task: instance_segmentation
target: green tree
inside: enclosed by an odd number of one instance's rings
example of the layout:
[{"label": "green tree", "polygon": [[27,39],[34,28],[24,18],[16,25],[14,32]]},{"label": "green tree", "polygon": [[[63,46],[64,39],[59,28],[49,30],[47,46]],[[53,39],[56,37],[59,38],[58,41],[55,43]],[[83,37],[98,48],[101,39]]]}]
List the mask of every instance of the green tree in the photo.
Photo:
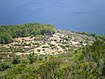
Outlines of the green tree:
[{"label": "green tree", "polygon": [[11,43],[12,41],[12,36],[5,32],[6,33],[0,33],[0,43],[3,44]]},{"label": "green tree", "polygon": [[12,63],[13,64],[19,64],[20,63],[19,56],[18,58],[17,56],[13,58]]},{"label": "green tree", "polygon": [[31,64],[37,60],[37,56],[33,53],[31,54],[29,54],[28,57],[29,61]]}]

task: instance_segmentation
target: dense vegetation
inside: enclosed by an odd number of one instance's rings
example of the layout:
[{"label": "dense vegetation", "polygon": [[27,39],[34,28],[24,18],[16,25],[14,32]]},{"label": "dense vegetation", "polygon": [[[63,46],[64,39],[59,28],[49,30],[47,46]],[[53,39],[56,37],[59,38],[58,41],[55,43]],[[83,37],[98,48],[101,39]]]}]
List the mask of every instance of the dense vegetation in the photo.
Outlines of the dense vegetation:
[{"label": "dense vegetation", "polygon": [[56,32],[56,30],[52,25],[48,24],[42,24],[32,23],[27,23],[29,24],[14,25],[4,25],[0,26],[0,44],[4,44],[11,43],[13,40],[13,38],[22,37],[31,36],[31,35],[35,36],[36,35],[40,35],[46,33],[51,33],[51,34]]},{"label": "dense vegetation", "polygon": [[43,55],[39,55],[39,56],[35,54],[34,53],[27,56],[21,56],[19,57],[15,56],[11,59],[9,59],[4,62],[0,62],[0,78],[3,79],[104,79],[105,77],[105,44],[104,42],[100,40],[96,40],[93,44],[94,45],[89,45],[85,47],[82,47],[80,48],[74,52],[69,52],[65,54],[52,56],[50,55],[45,56]]}]

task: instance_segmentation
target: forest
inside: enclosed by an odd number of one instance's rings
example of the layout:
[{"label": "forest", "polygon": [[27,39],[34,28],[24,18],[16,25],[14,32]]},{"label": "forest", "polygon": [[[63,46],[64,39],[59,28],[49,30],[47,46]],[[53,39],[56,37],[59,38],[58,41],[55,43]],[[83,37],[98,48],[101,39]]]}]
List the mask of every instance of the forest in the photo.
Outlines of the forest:
[{"label": "forest", "polygon": [[56,30],[52,25],[48,24],[43,24],[33,23],[29,23],[27,24],[13,25],[4,25],[0,26],[0,44],[7,44],[12,42],[13,40],[13,38],[24,37],[30,36],[33,35],[33,36],[38,35],[42,35],[47,32],[47,33],[51,33],[52,34],[56,32]]}]

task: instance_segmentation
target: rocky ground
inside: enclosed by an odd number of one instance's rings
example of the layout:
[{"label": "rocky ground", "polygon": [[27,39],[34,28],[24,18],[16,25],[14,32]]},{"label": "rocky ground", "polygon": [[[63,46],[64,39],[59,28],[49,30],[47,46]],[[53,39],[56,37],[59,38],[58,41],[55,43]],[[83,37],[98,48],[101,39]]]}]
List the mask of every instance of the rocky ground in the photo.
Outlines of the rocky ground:
[{"label": "rocky ground", "polygon": [[[46,55],[50,55],[59,54],[66,53],[66,51],[70,51],[75,50],[80,47],[82,46],[86,46],[88,44],[92,44],[95,39],[93,37],[81,34],[75,32],[67,31],[57,30],[59,31],[55,34],[51,35],[43,35],[42,37],[42,35],[27,37],[15,38],[13,43],[4,45],[1,45],[1,49],[2,48],[8,49],[8,51],[5,52],[9,53],[13,53],[17,55],[27,55],[31,53],[35,53],[39,55],[39,54]],[[12,51],[10,51],[11,48]]]}]

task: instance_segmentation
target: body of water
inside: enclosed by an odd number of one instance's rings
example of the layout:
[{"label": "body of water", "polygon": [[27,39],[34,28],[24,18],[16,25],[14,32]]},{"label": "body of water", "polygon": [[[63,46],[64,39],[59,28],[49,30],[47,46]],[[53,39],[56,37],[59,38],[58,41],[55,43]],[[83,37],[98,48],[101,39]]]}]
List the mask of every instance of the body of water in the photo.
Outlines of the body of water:
[{"label": "body of water", "polygon": [[105,34],[105,0],[0,0],[0,24],[20,24],[32,22],[38,23],[51,24],[55,25],[57,29],[63,29],[76,31],[93,32],[91,33]]}]

